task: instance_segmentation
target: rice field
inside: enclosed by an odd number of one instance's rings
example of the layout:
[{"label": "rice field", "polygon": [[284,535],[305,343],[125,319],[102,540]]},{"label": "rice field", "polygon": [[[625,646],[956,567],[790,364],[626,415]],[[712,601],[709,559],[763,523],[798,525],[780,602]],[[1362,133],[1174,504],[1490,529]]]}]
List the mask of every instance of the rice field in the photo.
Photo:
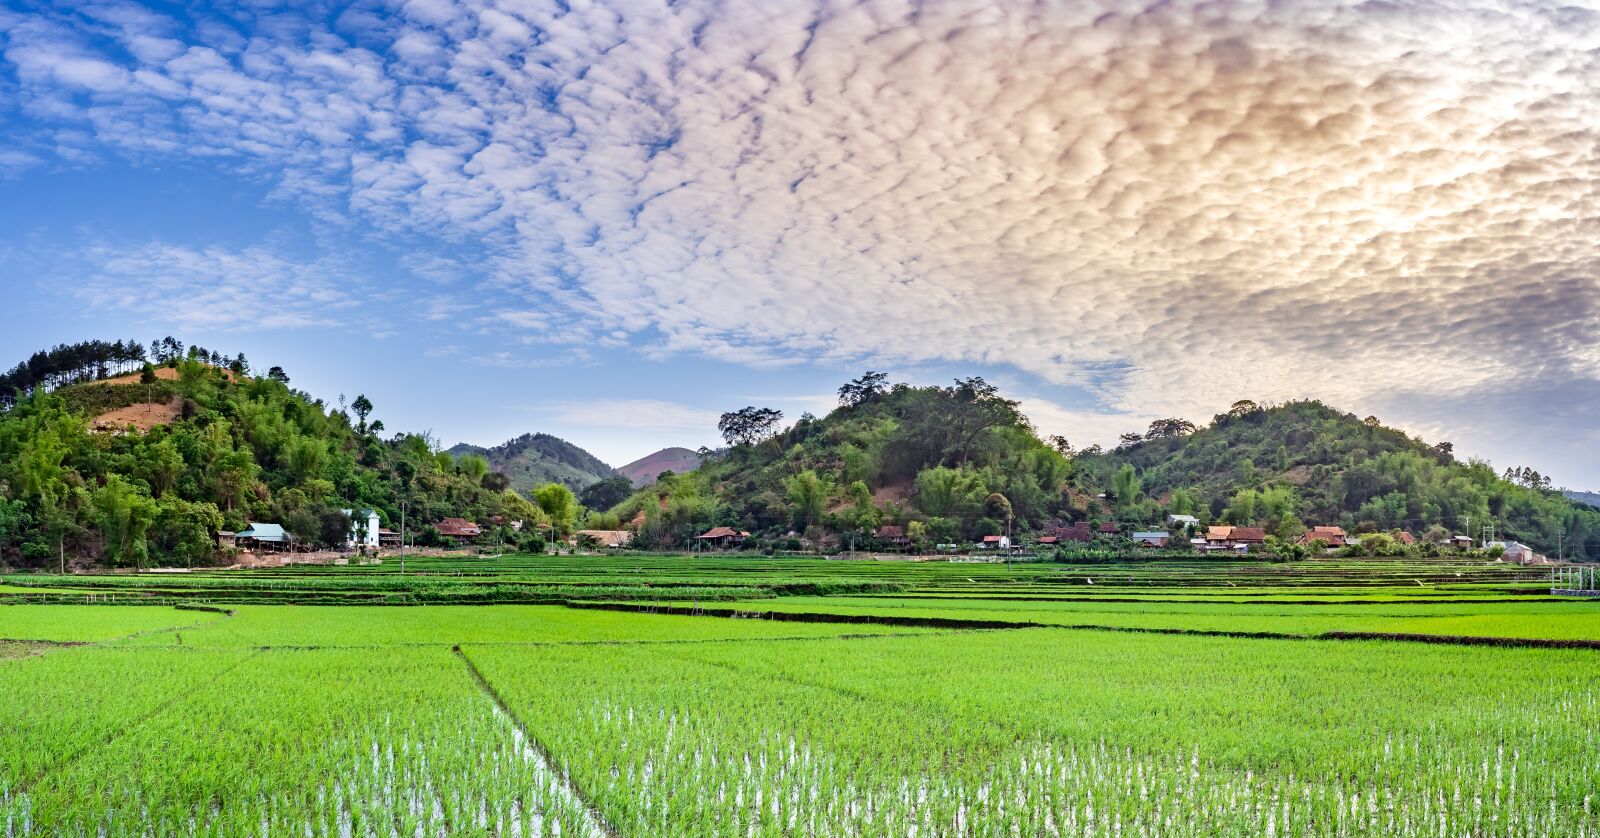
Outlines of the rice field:
[{"label": "rice field", "polygon": [[[1523,569],[1342,564],[1289,568],[1230,563],[1083,568],[681,557],[509,557],[494,569],[432,561],[420,581],[382,566],[162,576],[6,577],[0,617],[0,836],[519,836],[1010,836],[1600,836],[1600,648],[1497,648],[1448,644],[1461,637],[1600,640],[1600,604],[1551,599]],[[387,601],[467,586],[561,589],[591,594],[541,604],[335,605],[347,595]],[[1429,635],[1437,642],[1315,639],[1329,630]],[[613,600],[620,611],[592,608],[620,589],[652,594]]]}]

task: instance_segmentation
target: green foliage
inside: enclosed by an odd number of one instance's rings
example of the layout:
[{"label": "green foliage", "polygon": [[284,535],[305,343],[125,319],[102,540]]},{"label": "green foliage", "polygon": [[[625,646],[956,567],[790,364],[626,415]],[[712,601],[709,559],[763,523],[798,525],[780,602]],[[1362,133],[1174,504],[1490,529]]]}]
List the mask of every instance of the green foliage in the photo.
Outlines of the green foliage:
[{"label": "green foliage", "polygon": [[577,518],[579,504],[576,495],[567,487],[558,483],[550,483],[535,490],[532,500],[562,535],[569,534],[574,528]]},{"label": "green foliage", "polygon": [[[52,383],[24,395],[0,415],[0,563],[65,565],[69,556],[85,556],[127,566],[155,564],[203,565],[217,558],[216,533],[223,529],[241,529],[250,520],[281,523],[309,546],[343,546],[346,529],[334,526],[340,507],[375,507],[388,527],[399,521],[402,501],[406,504],[411,528],[452,515],[482,521],[499,514],[510,520],[537,520],[544,514],[521,497],[484,488],[481,478],[456,473],[455,462],[424,435],[403,434],[388,442],[358,432],[344,416],[288,387],[286,375],[254,379],[227,376],[212,361],[212,354],[179,359],[181,344],[161,342],[162,362],[176,365],[178,381],[158,379],[153,383],[71,383],[81,372],[63,372]],[[140,433],[91,433],[88,417],[149,400],[183,402],[181,414],[171,425]]]},{"label": "green foliage", "polygon": [[1451,533],[1493,522],[1499,533],[1553,556],[1560,543],[1569,558],[1600,559],[1600,511],[1584,508],[1528,478],[1529,470],[1508,470],[1510,481],[1481,461],[1458,462],[1449,443],[1427,444],[1373,420],[1335,411],[1313,400],[1266,408],[1244,401],[1191,435],[1149,438],[1106,453],[1079,458],[1080,480],[1088,487],[1110,487],[1121,509],[1127,467],[1132,467],[1147,495],[1172,494],[1169,512],[1191,507],[1201,519],[1222,519],[1237,525],[1261,525],[1283,535],[1309,524],[1341,525],[1348,531],[1402,529],[1416,534],[1437,527]]}]

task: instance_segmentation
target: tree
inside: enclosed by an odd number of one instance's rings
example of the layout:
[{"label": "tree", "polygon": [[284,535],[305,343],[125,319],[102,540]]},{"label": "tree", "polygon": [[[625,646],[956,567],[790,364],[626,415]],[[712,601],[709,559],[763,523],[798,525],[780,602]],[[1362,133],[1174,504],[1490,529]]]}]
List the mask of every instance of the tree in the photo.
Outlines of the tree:
[{"label": "tree", "polygon": [[578,497],[583,506],[592,510],[608,510],[628,499],[633,493],[632,482],[626,477],[618,475],[595,482],[586,487],[579,493]]},{"label": "tree", "polygon": [[1071,443],[1062,435],[1056,434],[1048,437],[1047,442],[1050,446],[1064,457],[1068,459],[1073,459],[1076,453]]},{"label": "tree", "polygon": [[831,483],[817,474],[814,470],[807,469],[789,478],[786,482],[786,494],[789,501],[794,506],[797,524],[803,529],[808,529],[819,521],[826,507],[827,498],[831,495],[833,487]]},{"label": "tree", "polygon": [[156,503],[135,486],[119,475],[113,473],[107,476],[106,484],[94,492],[93,501],[103,542],[103,554],[114,563],[142,567],[148,557],[147,533],[158,512]]},{"label": "tree", "polygon": [[1236,401],[1232,404],[1228,412],[1230,416],[1241,418],[1259,411],[1258,405],[1253,401],[1246,399]]},{"label": "tree", "polygon": [[282,384],[286,385],[290,383],[289,377],[281,366],[272,366],[267,373],[267,378]]},{"label": "tree", "polygon": [[359,423],[358,426],[358,432],[364,435],[367,433],[367,418],[374,408],[372,402],[363,394],[359,394],[350,406],[351,410],[357,415]]},{"label": "tree", "polygon": [[156,383],[157,377],[154,366],[147,362],[141,367],[140,378],[140,384],[149,385]]},{"label": "tree", "polygon": [[486,489],[495,492],[501,492],[510,487],[510,478],[502,472],[498,471],[490,471],[481,478],[480,485]]},{"label": "tree", "polygon": [[483,456],[476,454],[465,454],[454,460],[455,470],[477,484],[481,483],[482,479],[491,469],[490,464]]},{"label": "tree", "polygon": [[576,522],[578,502],[573,492],[564,485],[557,483],[549,483],[537,488],[533,493],[532,501],[549,517],[551,522],[563,536],[570,533]]},{"label": "tree", "polygon": [[1196,429],[1194,423],[1187,420],[1175,418],[1157,419],[1151,423],[1145,435],[1146,439],[1176,438],[1194,433]]},{"label": "tree", "polygon": [[154,499],[159,499],[174,486],[184,471],[185,465],[181,454],[170,439],[163,438],[158,442],[145,446],[139,465],[138,472],[149,485]]},{"label": "tree", "polygon": [[1118,450],[1134,446],[1142,442],[1143,438],[1139,433],[1126,432],[1119,435],[1119,439]]},{"label": "tree", "polygon": [[881,398],[887,391],[887,374],[869,370],[860,377],[851,381],[840,387],[838,391],[839,403],[843,407],[852,408],[871,403]]},{"label": "tree", "polygon": [[775,409],[749,406],[739,410],[722,414],[718,423],[718,429],[730,446],[753,445],[771,437],[783,414]]}]

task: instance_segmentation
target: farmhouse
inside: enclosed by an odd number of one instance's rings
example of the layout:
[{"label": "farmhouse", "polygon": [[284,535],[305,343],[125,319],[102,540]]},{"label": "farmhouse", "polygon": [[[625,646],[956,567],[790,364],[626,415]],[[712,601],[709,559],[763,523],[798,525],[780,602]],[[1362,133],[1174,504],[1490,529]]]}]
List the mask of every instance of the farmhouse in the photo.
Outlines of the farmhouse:
[{"label": "farmhouse", "polygon": [[631,541],[633,533],[627,530],[578,530],[573,536],[573,544],[578,544],[585,538],[592,539],[598,547],[610,549],[625,548]]},{"label": "farmhouse", "polygon": [[1321,541],[1330,546],[1344,546],[1347,542],[1348,536],[1342,528],[1337,526],[1314,526],[1303,535],[1299,543],[1305,545],[1309,545],[1315,541]]},{"label": "farmhouse", "polygon": [[1234,527],[1230,537],[1230,545],[1236,548],[1244,549],[1265,543],[1266,534],[1264,528],[1250,527]]},{"label": "farmhouse", "polygon": [[1208,527],[1204,537],[1208,546],[1215,547],[1225,547],[1229,545],[1234,528],[1229,525],[1213,525]]},{"label": "farmhouse", "polygon": [[1009,537],[1004,535],[987,535],[982,538],[980,546],[987,549],[1009,549],[1011,545],[1011,541]]},{"label": "farmhouse", "polygon": [[293,537],[286,532],[280,524],[272,523],[248,522],[248,526],[235,534],[235,542],[243,547],[279,550],[292,546]]},{"label": "farmhouse", "polygon": [[1192,515],[1173,514],[1169,514],[1166,519],[1169,527],[1176,525],[1187,527],[1197,527],[1200,523],[1198,518]]},{"label": "farmhouse", "polygon": [[1141,546],[1158,548],[1167,546],[1169,536],[1167,532],[1163,531],[1143,531],[1133,533],[1132,538],[1135,543]]},{"label": "farmhouse", "polygon": [[895,525],[881,525],[874,532],[874,538],[879,542],[892,547],[903,547],[909,545],[910,541],[903,526]]},{"label": "farmhouse", "polygon": [[750,534],[746,532],[737,531],[730,527],[724,526],[718,526],[697,537],[697,541],[704,546],[720,549],[724,549],[741,545]]},{"label": "farmhouse", "polygon": [[350,509],[342,509],[343,514],[351,520],[351,528],[347,538],[347,547],[352,549],[360,547],[376,548],[381,546],[381,529],[378,511],[371,509],[364,509],[357,512]]},{"label": "farmhouse", "polygon": [[1532,562],[1536,555],[1532,548],[1527,545],[1515,541],[1505,542],[1491,542],[1486,546],[1501,550],[1503,559],[1507,561],[1514,561],[1520,563]]},{"label": "farmhouse", "polygon": [[474,539],[482,534],[481,528],[475,523],[462,518],[444,518],[435,525],[441,536],[460,542]]}]

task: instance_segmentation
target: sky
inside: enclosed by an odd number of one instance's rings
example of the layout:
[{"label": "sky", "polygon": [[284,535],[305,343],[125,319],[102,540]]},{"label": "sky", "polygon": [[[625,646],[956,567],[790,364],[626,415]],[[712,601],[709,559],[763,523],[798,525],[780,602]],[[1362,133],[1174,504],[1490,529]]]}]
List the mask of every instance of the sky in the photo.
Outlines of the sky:
[{"label": "sky", "polygon": [[1600,489],[1600,5],[1581,1],[967,2],[585,2],[566,0],[194,4],[6,1],[0,12],[0,347],[5,366],[57,341],[167,336],[286,368],[295,385],[330,401],[367,393],[387,427],[487,445],[531,430],[558,434],[619,465],[666,445],[715,445],[718,413],[751,404],[823,414],[841,383],[871,368],[917,384],[981,374],[1018,399],[1041,432],[1103,445],[1162,416],[1205,422],[1235,401],[1316,398],[1504,466],[1532,466],[1573,489]]}]

